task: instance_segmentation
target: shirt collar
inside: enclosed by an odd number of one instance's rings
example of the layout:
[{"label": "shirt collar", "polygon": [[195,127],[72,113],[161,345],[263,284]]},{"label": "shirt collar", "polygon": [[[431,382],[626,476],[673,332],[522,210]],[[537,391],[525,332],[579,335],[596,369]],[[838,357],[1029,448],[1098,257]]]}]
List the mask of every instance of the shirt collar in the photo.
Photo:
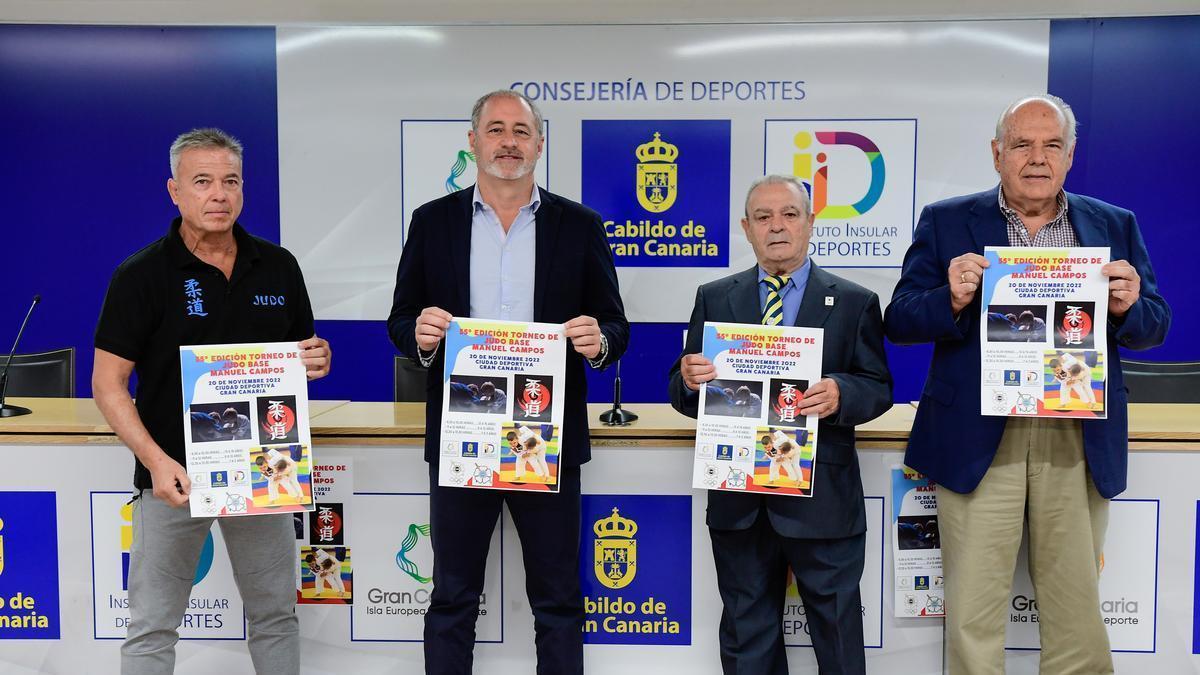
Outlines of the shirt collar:
[{"label": "shirt collar", "polygon": [[[197,265],[208,265],[188,250],[182,239],[180,232],[182,217],[176,217],[171,223],[167,237],[167,248],[170,258],[177,267],[184,268]],[[254,240],[242,226],[235,222],[232,230],[237,246],[237,261],[251,262],[257,260],[260,256],[260,251]]]},{"label": "shirt collar", "polygon": [[[788,274],[789,278],[784,287],[791,285],[798,288],[800,281],[806,281],[809,275],[811,268],[811,258],[806,256],[804,261],[799,267]],[[757,268],[758,280],[761,283],[766,277],[770,276],[760,264]]]},{"label": "shirt collar", "polygon": [[[541,204],[540,194],[540,190],[535,182],[532,187],[531,195],[529,201],[520,208],[524,209],[528,209],[530,213],[536,213]],[[473,207],[473,212],[477,212],[485,207],[490,208],[483,200],[479,191],[477,182],[473,187],[472,201]]]},{"label": "shirt collar", "polygon": [[[1066,197],[1065,190],[1060,189],[1056,197],[1057,209],[1056,216],[1047,224],[1052,226],[1063,223],[1069,206],[1069,203]],[[1001,185],[998,191],[998,203],[1002,213],[1011,218],[1016,218],[1021,221],[1020,214],[1013,209],[1009,207],[1004,196],[1003,189]]]}]

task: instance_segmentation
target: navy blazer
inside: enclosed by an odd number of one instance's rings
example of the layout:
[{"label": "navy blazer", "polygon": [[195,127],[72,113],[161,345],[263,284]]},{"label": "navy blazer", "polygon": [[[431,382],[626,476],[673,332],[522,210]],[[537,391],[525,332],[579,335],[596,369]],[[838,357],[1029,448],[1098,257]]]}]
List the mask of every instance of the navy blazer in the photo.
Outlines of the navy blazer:
[{"label": "navy blazer", "polygon": [[[824,329],[822,375],[837,381],[840,392],[840,410],[820,421],[812,497],[777,496],[716,490],[709,490],[707,525],[722,530],[746,529],[753,524],[764,501],[774,530],[787,537],[828,539],[852,536],[866,531],[863,490],[853,428],[877,417],[892,407],[892,382],[884,349],[882,319],[878,297],[868,289],[822,270],[814,262],[794,325]],[[672,406],[682,414],[696,418],[700,394],[685,387],[680,370],[682,355],[702,353],[703,325],[706,321],[754,324],[762,322],[756,266],[748,270],[699,286],[689,325],[686,347],[670,371],[670,394]]]},{"label": "navy blazer", "polygon": [[[954,319],[951,306],[947,272],[951,259],[967,252],[982,254],[985,246],[1009,246],[1006,221],[998,205],[998,187],[979,193],[950,199],[925,206],[904,262],[902,274],[886,312],[885,324],[888,338],[897,344],[934,343],[934,353],[908,444],[904,463],[957,493],[973,492],[992,462],[1008,418],[980,414],[980,295]],[[1127,390],[1124,386],[1118,347],[1145,349],[1162,344],[1170,323],[1170,308],[1158,292],[1154,272],[1133,213],[1087,196],[1068,194],[1068,219],[1082,247],[1111,247],[1111,260],[1128,260],[1140,276],[1140,298],[1122,319],[1109,318],[1107,329],[1108,369],[1108,403],[1107,420],[1081,420],[1085,454],[1094,485],[1102,496],[1110,499],[1125,490],[1127,469]]]},{"label": "navy blazer", "polygon": [[[608,353],[600,368],[620,358],[627,346],[629,334],[612,256],[599,215],[588,208],[539,188],[541,202],[535,216],[535,245],[534,322],[564,323],[583,314],[596,318],[608,344]],[[392,309],[387,322],[390,338],[399,350],[419,364],[415,332],[416,319],[425,307],[437,306],[456,316],[470,316],[470,264],[473,186],[421,205],[414,211],[407,240],[399,262]],[[562,460],[564,466],[577,466],[590,460],[589,426],[587,416],[587,387],[583,357],[568,346],[565,381]],[[444,383],[444,349],[440,346],[427,376],[425,460],[436,463]]]}]

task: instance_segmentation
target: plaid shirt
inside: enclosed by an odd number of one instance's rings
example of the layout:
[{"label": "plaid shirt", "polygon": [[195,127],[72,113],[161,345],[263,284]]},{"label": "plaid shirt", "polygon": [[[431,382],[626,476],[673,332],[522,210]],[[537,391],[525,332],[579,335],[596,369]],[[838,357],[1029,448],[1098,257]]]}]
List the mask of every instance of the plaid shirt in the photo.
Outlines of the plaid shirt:
[{"label": "plaid shirt", "polygon": [[1042,227],[1031,240],[1025,225],[1016,211],[1008,207],[1001,187],[998,198],[999,207],[1006,220],[1009,246],[1017,247],[1022,246],[1054,247],[1058,248],[1079,246],[1079,241],[1070,224],[1068,217],[1068,203],[1064,191],[1060,190],[1057,199],[1058,210],[1054,219]]}]

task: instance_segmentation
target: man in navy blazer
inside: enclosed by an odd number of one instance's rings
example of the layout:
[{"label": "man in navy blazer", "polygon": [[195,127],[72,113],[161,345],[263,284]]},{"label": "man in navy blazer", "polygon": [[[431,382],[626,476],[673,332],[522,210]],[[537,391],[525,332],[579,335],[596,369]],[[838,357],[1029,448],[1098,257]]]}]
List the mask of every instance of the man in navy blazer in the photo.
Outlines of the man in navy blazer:
[{"label": "man in navy blazer", "polygon": [[788,565],[794,571],[821,674],[866,673],[859,585],[864,566],[866,525],[863,491],[854,435],[855,426],[874,419],[892,406],[892,383],[883,346],[882,318],[877,294],[817,267],[807,257],[813,222],[808,192],[793,176],[766,176],[750,185],[742,226],[759,262],[752,268],[699,287],[684,350],[670,372],[670,398],[675,410],[696,418],[700,387],[715,377],[714,365],[701,354],[704,321],[759,324],[772,303],[765,290],[769,274],[787,276],[782,286],[783,324],[825,329],[821,380],[804,392],[800,414],[820,416],[813,491],[810,498],[710,491],[707,514],[723,608],[719,634],[722,668],[726,674],[785,675],[788,671],[781,623]]},{"label": "man in navy blazer", "polygon": [[[1149,257],[1133,213],[1091,198],[1067,193],[1061,189],[1075,150],[1075,119],[1067,103],[1051,95],[1022,98],[1002,113],[991,148],[1001,183],[997,188],[928,205],[923,211],[885,319],[888,338],[899,344],[934,342],[933,357],[908,444],[905,463],[939,483],[938,505],[946,584],[949,673],[1003,673],[1007,601],[1026,512],[1030,534],[1030,569],[1037,591],[1042,673],[1112,673],[1109,645],[1099,609],[1098,571],[1107,521],[1107,501],[1125,489],[1127,464],[1127,397],[1117,348],[1146,349],[1162,343],[1170,322],[1170,309],[1158,293]],[[1101,269],[1109,279],[1107,419],[1023,418],[980,415],[980,301],[976,294],[985,267],[984,246],[1111,247],[1110,262]]]},{"label": "man in navy blazer", "polygon": [[[431,536],[434,553],[433,590],[425,621],[426,673],[471,673],[476,622],[489,544],[502,504],[507,502],[522,544],[529,600],[534,617],[538,673],[581,674],[583,606],[579,581],[580,465],[590,460],[584,362],[601,369],[624,354],[629,332],[609,246],[598,215],[591,209],[536,187],[532,171],[543,149],[542,117],[530,100],[514,91],[502,90],[482,96],[475,106],[468,138],[479,169],[476,186],[443,197],[415,209],[399,265],[393,307],[387,323],[391,339],[402,352],[428,369],[425,456],[430,465]],[[562,323],[571,345],[566,366],[559,494],[439,487],[437,470],[443,391],[443,350],[439,347],[452,316]]]}]

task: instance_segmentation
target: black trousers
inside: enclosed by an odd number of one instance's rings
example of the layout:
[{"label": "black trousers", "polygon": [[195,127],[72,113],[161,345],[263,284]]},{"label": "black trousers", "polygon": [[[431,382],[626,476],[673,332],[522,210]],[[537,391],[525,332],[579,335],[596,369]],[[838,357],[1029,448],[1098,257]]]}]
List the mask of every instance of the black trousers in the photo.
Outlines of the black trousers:
[{"label": "black trousers", "polygon": [[794,571],[821,675],[865,675],[865,656],[859,584],[864,569],[865,533],[841,539],[800,539],[785,537],[774,532],[764,506],[751,527],[743,530],[710,530],[723,609],[719,630],[721,660],[724,675],[787,675],[788,669],[781,621],[785,598],[787,566]]},{"label": "black trousers", "polygon": [[534,620],[537,674],[569,675],[583,672],[582,632],[584,613],[579,577],[580,516],[580,467],[563,467],[560,473],[560,490],[558,494],[438,487],[437,465],[430,464],[431,541],[434,553],[433,589],[424,627],[425,673],[432,675],[468,675],[472,671],[475,630],[489,546],[503,503],[507,503],[521,543],[526,579],[526,590]]}]

